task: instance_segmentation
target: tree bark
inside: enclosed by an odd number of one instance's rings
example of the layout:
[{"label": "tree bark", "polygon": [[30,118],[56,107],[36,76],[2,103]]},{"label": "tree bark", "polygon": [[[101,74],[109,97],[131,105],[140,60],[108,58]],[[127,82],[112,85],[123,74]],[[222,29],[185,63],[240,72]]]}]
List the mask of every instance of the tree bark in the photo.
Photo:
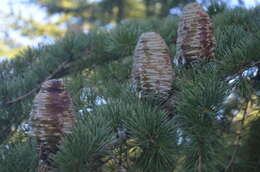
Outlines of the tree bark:
[{"label": "tree bark", "polygon": [[119,23],[120,23],[123,18],[124,18],[125,8],[125,4],[124,0],[118,0],[118,8],[117,19],[116,19],[118,24]]},{"label": "tree bark", "polygon": [[152,0],[145,0],[144,5],[145,3],[145,13],[146,17],[150,17],[154,15],[154,9],[152,7],[152,3],[154,3],[150,1]]},{"label": "tree bark", "polygon": [[171,8],[168,3],[168,0],[161,0],[161,6],[160,13],[160,17],[164,17],[168,16],[170,8]]}]

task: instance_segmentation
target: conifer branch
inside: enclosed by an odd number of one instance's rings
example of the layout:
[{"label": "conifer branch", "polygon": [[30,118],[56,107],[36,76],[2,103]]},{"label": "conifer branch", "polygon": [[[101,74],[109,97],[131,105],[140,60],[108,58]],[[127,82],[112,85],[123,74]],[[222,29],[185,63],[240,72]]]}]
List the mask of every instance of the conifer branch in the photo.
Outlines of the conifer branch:
[{"label": "conifer branch", "polygon": [[5,102],[4,105],[10,105],[18,102],[26,98],[35,92],[39,90],[40,85],[37,85],[37,87],[32,89],[32,90],[23,95],[16,98],[16,99]]},{"label": "conifer branch", "polygon": [[39,84],[34,88],[25,94],[14,99],[15,100],[10,100],[3,103],[4,106],[6,106],[14,104],[21,101],[22,100],[26,98],[39,90],[42,83],[48,80],[62,77],[63,76],[67,73],[69,68],[70,68],[71,64],[69,60],[64,61],[61,65],[58,66],[58,67],[54,72],[47,77],[44,81]]},{"label": "conifer branch", "polygon": [[258,61],[257,61],[253,63],[242,66],[239,71],[234,74],[230,77],[229,77],[225,80],[228,82],[233,79],[237,76],[241,77],[243,73],[243,72],[252,67],[256,67],[254,66],[260,67],[260,60]]}]

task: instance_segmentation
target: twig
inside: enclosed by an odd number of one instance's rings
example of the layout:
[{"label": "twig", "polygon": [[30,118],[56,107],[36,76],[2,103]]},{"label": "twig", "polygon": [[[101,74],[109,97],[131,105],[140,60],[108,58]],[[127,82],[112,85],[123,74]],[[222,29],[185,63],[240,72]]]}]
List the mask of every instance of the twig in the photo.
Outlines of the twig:
[{"label": "twig", "polygon": [[[241,129],[236,138],[236,142],[238,143],[240,142],[242,137],[241,136],[242,131],[244,128],[244,123],[247,115],[249,100],[248,101],[247,99],[246,104],[244,111],[243,116],[241,120]],[[234,151],[232,155],[231,159],[228,164],[226,168],[225,167],[225,172],[227,172],[227,171],[232,165],[234,161],[236,155],[239,149],[239,144],[236,149]]]},{"label": "twig", "polygon": [[64,61],[61,65],[59,65],[57,69],[42,82],[34,88],[25,94],[14,99],[15,100],[10,100],[3,103],[3,105],[7,106],[18,102],[26,98],[31,95],[35,92],[37,92],[40,88],[42,83],[46,81],[51,79],[58,78],[65,75],[66,71],[68,70],[71,65],[71,63],[69,63],[69,60]]},{"label": "twig", "polygon": [[37,86],[37,87],[33,89],[25,94],[16,98],[16,99],[5,102],[4,105],[8,105],[13,104],[20,101],[29,96],[35,92],[39,89],[39,86]]},{"label": "twig", "polygon": [[198,172],[202,172],[202,157],[200,151],[199,154],[199,161],[198,168]]},{"label": "twig", "polygon": [[251,64],[244,65],[238,72],[234,74],[230,77],[226,78],[225,80],[228,82],[237,76],[241,77],[241,76],[246,69],[256,66],[260,64],[260,60],[258,61],[257,61]]}]

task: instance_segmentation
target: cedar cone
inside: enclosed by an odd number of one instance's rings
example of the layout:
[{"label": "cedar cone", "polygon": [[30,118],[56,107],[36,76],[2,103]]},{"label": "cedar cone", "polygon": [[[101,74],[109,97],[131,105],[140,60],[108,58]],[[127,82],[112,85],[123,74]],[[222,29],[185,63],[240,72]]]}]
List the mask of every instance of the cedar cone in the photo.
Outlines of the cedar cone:
[{"label": "cedar cone", "polygon": [[183,8],[183,13],[179,23],[178,30],[178,35],[176,48],[177,48],[175,60],[174,61],[176,65],[182,64],[189,65],[202,59],[208,60],[214,58],[215,38],[213,33],[213,29],[211,21],[209,15],[203,10],[199,4],[195,3],[190,3]]},{"label": "cedar cone", "polygon": [[65,134],[71,133],[71,128],[75,121],[72,110],[72,102],[70,97],[64,88],[64,84],[62,80],[52,79],[54,80],[49,80],[43,83],[41,87],[40,91],[36,96],[33,102],[33,108],[30,114],[30,123],[32,127],[32,136],[36,136],[37,140],[39,155],[39,159],[40,161],[38,171],[44,171],[41,169],[46,169],[45,171],[48,171],[48,169],[51,169],[51,164],[49,160],[49,153],[56,153],[58,149],[57,146],[60,141],[62,136]]},{"label": "cedar cone", "polygon": [[132,77],[133,83],[137,90],[140,94],[138,95],[144,95],[150,93],[158,95],[162,98],[167,98],[171,89],[172,85],[173,77],[173,71],[168,47],[164,41],[159,34],[152,32],[146,32],[148,33],[143,33],[140,37],[135,49],[134,56],[133,68],[132,73]]}]

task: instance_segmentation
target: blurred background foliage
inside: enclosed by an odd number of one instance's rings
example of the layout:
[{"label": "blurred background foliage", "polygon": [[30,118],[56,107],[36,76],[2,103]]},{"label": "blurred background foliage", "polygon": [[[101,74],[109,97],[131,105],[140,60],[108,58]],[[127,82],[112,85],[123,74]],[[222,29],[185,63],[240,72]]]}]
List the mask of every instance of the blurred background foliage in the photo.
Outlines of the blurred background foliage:
[{"label": "blurred background foliage", "polygon": [[[12,57],[23,48],[28,45],[34,45],[38,43],[51,43],[65,34],[71,32],[77,32],[81,31],[88,32],[94,29],[102,27],[105,29],[110,29],[118,23],[125,22],[132,19],[162,18],[171,15],[179,15],[181,8],[187,3],[195,1],[196,0],[17,0],[3,0],[0,12],[4,27],[1,29],[0,54],[0,58],[7,57]],[[234,4],[241,6],[247,4],[240,0],[237,2],[218,0],[199,0],[200,3],[207,8],[209,12],[213,15],[224,10],[228,7],[234,7]]]}]

